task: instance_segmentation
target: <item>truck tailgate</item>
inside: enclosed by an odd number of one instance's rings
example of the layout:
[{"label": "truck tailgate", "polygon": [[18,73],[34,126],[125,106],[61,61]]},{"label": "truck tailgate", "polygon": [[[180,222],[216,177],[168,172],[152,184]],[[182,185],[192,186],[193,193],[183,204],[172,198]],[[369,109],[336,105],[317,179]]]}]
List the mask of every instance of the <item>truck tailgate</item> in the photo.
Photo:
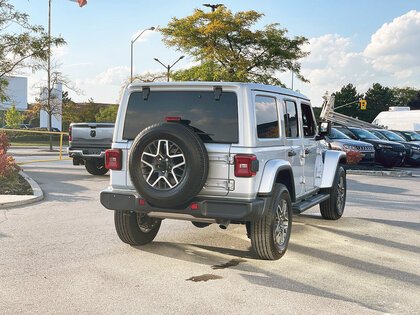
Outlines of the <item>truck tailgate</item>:
[{"label": "truck tailgate", "polygon": [[106,148],[111,147],[114,125],[113,123],[79,123],[75,124],[72,124],[71,140],[69,143],[69,148],[82,148],[86,147],[91,148]]}]

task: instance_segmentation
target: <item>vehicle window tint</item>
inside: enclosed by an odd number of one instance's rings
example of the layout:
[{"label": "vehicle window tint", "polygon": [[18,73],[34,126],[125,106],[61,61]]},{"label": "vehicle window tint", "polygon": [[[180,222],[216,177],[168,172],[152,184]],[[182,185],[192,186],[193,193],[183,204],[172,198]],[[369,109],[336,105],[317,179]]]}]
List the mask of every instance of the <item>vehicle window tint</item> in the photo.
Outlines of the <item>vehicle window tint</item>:
[{"label": "vehicle window tint", "polygon": [[303,133],[304,137],[314,137],[315,135],[315,124],[312,112],[310,105],[306,104],[301,104],[302,120],[303,129]]},{"label": "vehicle window tint", "polygon": [[284,106],[284,118],[286,137],[293,138],[295,138],[299,136],[298,120],[296,104],[294,102],[290,101],[285,101]]},{"label": "vehicle window tint", "polygon": [[215,95],[213,91],[151,91],[147,99],[145,100],[142,92],[135,92],[131,94],[129,99],[124,126],[123,137],[125,139],[132,140],[145,128],[153,124],[166,122],[166,117],[179,117],[182,123],[189,125],[193,128],[204,142],[231,143],[238,143],[238,106],[237,95],[232,92],[223,92],[219,100],[215,100]]},{"label": "vehicle window tint", "polygon": [[276,99],[272,97],[262,96],[256,96],[255,101],[255,105],[257,126],[257,130],[258,138],[279,138],[279,124],[277,110]]},{"label": "vehicle window tint", "polygon": [[340,129],[340,131],[349,137],[353,139],[357,139],[357,138],[350,130],[346,129]]}]

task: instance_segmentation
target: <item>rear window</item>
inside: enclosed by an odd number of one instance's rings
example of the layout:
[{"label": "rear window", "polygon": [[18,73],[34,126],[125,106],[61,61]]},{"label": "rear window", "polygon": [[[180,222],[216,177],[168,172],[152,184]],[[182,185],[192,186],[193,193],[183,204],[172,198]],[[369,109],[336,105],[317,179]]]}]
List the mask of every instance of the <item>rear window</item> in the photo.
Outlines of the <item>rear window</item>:
[{"label": "rear window", "polygon": [[145,128],[153,124],[166,122],[165,117],[180,117],[181,120],[193,127],[204,142],[231,143],[238,143],[238,103],[236,94],[232,92],[223,92],[219,100],[215,99],[214,92],[210,91],[151,91],[147,100],[144,100],[142,92],[135,92],[131,94],[129,99],[125,121],[123,135],[124,139],[132,140]]}]

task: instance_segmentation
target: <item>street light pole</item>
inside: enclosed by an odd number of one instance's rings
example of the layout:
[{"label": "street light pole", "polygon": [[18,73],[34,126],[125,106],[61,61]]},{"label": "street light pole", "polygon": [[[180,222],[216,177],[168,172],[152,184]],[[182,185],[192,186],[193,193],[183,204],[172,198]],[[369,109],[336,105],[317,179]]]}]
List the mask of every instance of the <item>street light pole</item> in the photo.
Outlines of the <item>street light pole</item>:
[{"label": "street light pole", "polygon": [[154,58],[154,60],[161,64],[165,69],[166,67],[167,73],[167,82],[171,81],[170,80],[170,71],[174,66],[177,63],[186,56],[182,56],[180,57],[171,65],[167,65],[167,66],[161,62],[158,58]]},{"label": "street light pole", "polygon": [[133,40],[131,40],[131,63],[130,70],[131,68],[130,80],[131,84],[133,81],[133,45],[136,40],[146,31],[149,30],[153,31],[155,28],[156,27],[151,27],[149,28],[144,30]]}]

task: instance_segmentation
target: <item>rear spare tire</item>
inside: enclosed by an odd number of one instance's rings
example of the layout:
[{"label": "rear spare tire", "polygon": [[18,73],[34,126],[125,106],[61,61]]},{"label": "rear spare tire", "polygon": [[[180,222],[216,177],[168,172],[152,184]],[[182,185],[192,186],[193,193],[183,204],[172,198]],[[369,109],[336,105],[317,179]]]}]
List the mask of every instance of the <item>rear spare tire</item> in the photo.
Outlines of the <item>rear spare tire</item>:
[{"label": "rear spare tire", "polygon": [[146,128],[135,138],[129,153],[129,173],[133,185],[141,196],[153,206],[168,208],[184,206],[194,198],[201,190],[207,178],[209,164],[207,151],[203,142],[193,130],[187,126],[175,122],[152,125]]}]

